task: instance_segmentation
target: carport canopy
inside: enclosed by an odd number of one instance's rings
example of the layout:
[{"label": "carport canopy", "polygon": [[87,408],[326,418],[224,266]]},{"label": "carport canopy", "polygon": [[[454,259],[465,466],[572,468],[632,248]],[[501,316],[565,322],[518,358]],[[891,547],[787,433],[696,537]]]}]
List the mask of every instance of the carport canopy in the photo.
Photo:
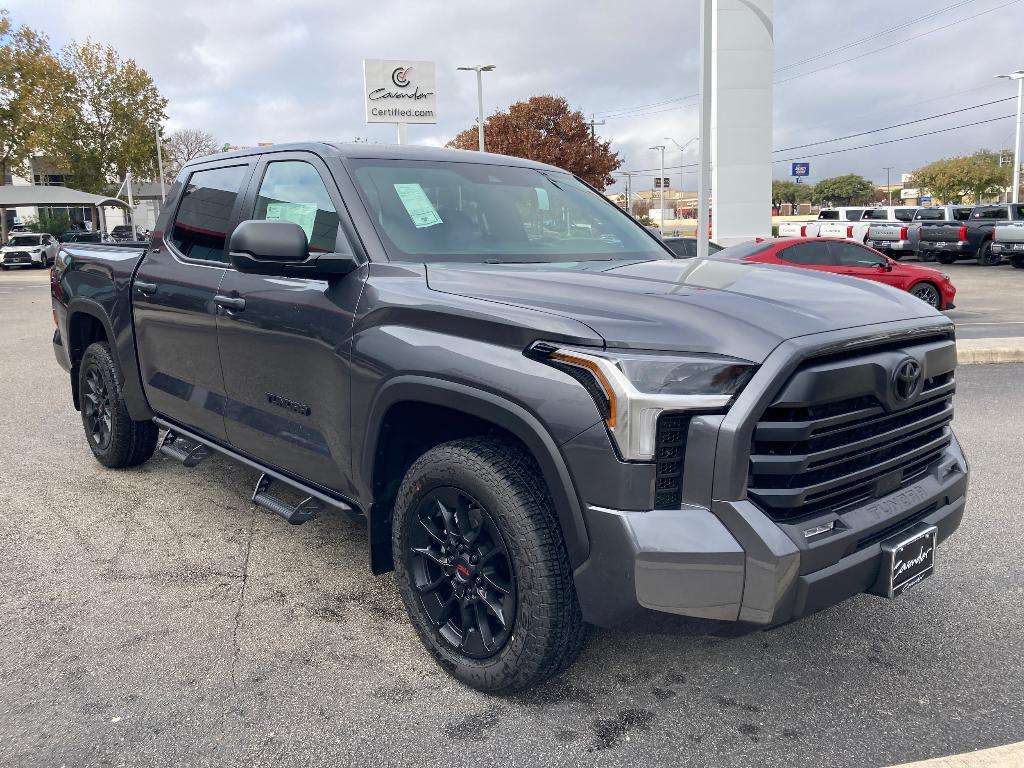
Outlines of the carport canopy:
[{"label": "carport canopy", "polygon": [[26,207],[93,207],[94,227],[97,223],[95,219],[99,208],[109,206],[117,206],[128,209],[128,204],[118,198],[89,193],[62,186],[24,185],[2,185],[0,189],[0,228],[6,236],[6,214],[2,212],[9,208]]}]

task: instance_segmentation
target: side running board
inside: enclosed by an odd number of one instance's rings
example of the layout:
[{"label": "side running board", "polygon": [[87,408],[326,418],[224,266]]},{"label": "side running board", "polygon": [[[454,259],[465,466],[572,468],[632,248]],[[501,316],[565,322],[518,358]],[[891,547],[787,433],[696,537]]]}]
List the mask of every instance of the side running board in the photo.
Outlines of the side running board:
[{"label": "side running board", "polygon": [[257,482],[252,498],[254,504],[278,515],[293,525],[298,525],[314,518],[321,510],[321,503],[311,495],[307,497],[296,505],[291,504],[268,493],[273,479],[264,472]]},{"label": "side running board", "polygon": [[[218,443],[158,416],[152,421],[167,432],[160,439],[159,450],[164,454],[181,462],[190,468],[217,452],[226,457],[257,470],[261,473],[252,497],[253,503],[280,516],[292,524],[300,524],[313,518],[322,510],[331,509],[343,512],[353,520],[363,524],[367,522],[364,513],[352,503],[336,497],[257,462]],[[305,496],[302,501],[294,505],[269,493],[270,487],[274,481]]]},{"label": "side running board", "polygon": [[210,449],[202,443],[179,436],[170,430],[166,430],[159,443],[159,449],[161,453],[180,462],[187,467],[194,467],[211,455]]}]

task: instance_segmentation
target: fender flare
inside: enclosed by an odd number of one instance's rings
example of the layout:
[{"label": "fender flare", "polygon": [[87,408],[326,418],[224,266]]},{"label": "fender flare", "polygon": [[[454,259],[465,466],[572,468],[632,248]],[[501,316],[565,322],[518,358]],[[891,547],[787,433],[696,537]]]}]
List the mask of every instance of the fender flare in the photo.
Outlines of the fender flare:
[{"label": "fender flare", "polygon": [[[72,366],[72,384],[75,401],[77,406],[77,385],[74,372],[78,369],[73,357],[71,329],[77,315],[86,315],[100,322],[106,335],[112,356],[121,374],[123,391],[127,408],[132,419],[138,421],[150,420],[154,416],[141,391],[141,383],[138,379],[138,369],[136,360],[132,359],[127,367],[121,355],[120,344],[109,317],[103,306],[92,299],[81,297],[75,297],[66,305],[68,338],[65,339],[69,361]],[[134,374],[135,380],[131,378]]]},{"label": "fender flare", "polygon": [[[417,375],[399,375],[383,384],[370,407],[360,463],[357,467],[361,484],[372,498],[374,465],[384,416],[392,406],[402,402],[417,402],[445,407],[471,415],[499,426],[518,438],[537,460],[554,503],[571,565],[575,569],[589,557],[590,545],[580,501],[566,463],[556,442],[537,417],[521,406],[491,392],[444,379]],[[372,549],[375,519],[386,513],[373,504],[368,515],[369,537]]]}]

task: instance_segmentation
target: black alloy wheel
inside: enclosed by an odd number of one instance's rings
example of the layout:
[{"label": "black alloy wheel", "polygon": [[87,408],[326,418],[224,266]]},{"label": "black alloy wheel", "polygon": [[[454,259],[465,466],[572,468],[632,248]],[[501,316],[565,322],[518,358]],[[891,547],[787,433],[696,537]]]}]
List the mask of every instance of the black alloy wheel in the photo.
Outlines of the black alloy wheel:
[{"label": "black alloy wheel", "polygon": [[978,250],[977,259],[978,264],[982,266],[995,266],[1000,264],[1002,260],[1001,255],[996,253],[992,250],[991,241],[985,241]]},{"label": "black alloy wheel", "polygon": [[932,283],[922,282],[913,286],[910,291],[912,295],[920,299],[936,309],[941,309],[941,295],[939,290]]},{"label": "black alloy wheel", "polygon": [[82,412],[88,438],[97,449],[104,451],[109,447],[112,433],[112,413],[114,405],[110,392],[97,366],[89,366],[83,373],[85,387],[82,393]]},{"label": "black alloy wheel", "polygon": [[459,653],[474,659],[486,659],[500,652],[512,635],[517,605],[516,578],[508,549],[492,517],[476,498],[461,489],[448,486],[435,488],[423,496],[416,510],[417,523],[409,534],[408,568],[420,606],[444,641]]}]

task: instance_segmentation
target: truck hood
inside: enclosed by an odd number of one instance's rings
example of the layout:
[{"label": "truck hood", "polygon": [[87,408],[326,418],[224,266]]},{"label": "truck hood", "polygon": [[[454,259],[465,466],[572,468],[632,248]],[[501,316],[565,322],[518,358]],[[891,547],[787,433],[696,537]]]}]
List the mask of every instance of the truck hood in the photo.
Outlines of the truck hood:
[{"label": "truck hood", "polygon": [[916,318],[935,318],[938,313],[910,294],[870,281],[778,266],[711,258],[705,259],[616,262],[601,261],[543,264],[435,264],[427,266],[427,281],[431,290],[531,308],[575,319],[590,327],[605,340],[607,347],[698,352],[724,354],[759,363],[782,341],[799,336]]}]

